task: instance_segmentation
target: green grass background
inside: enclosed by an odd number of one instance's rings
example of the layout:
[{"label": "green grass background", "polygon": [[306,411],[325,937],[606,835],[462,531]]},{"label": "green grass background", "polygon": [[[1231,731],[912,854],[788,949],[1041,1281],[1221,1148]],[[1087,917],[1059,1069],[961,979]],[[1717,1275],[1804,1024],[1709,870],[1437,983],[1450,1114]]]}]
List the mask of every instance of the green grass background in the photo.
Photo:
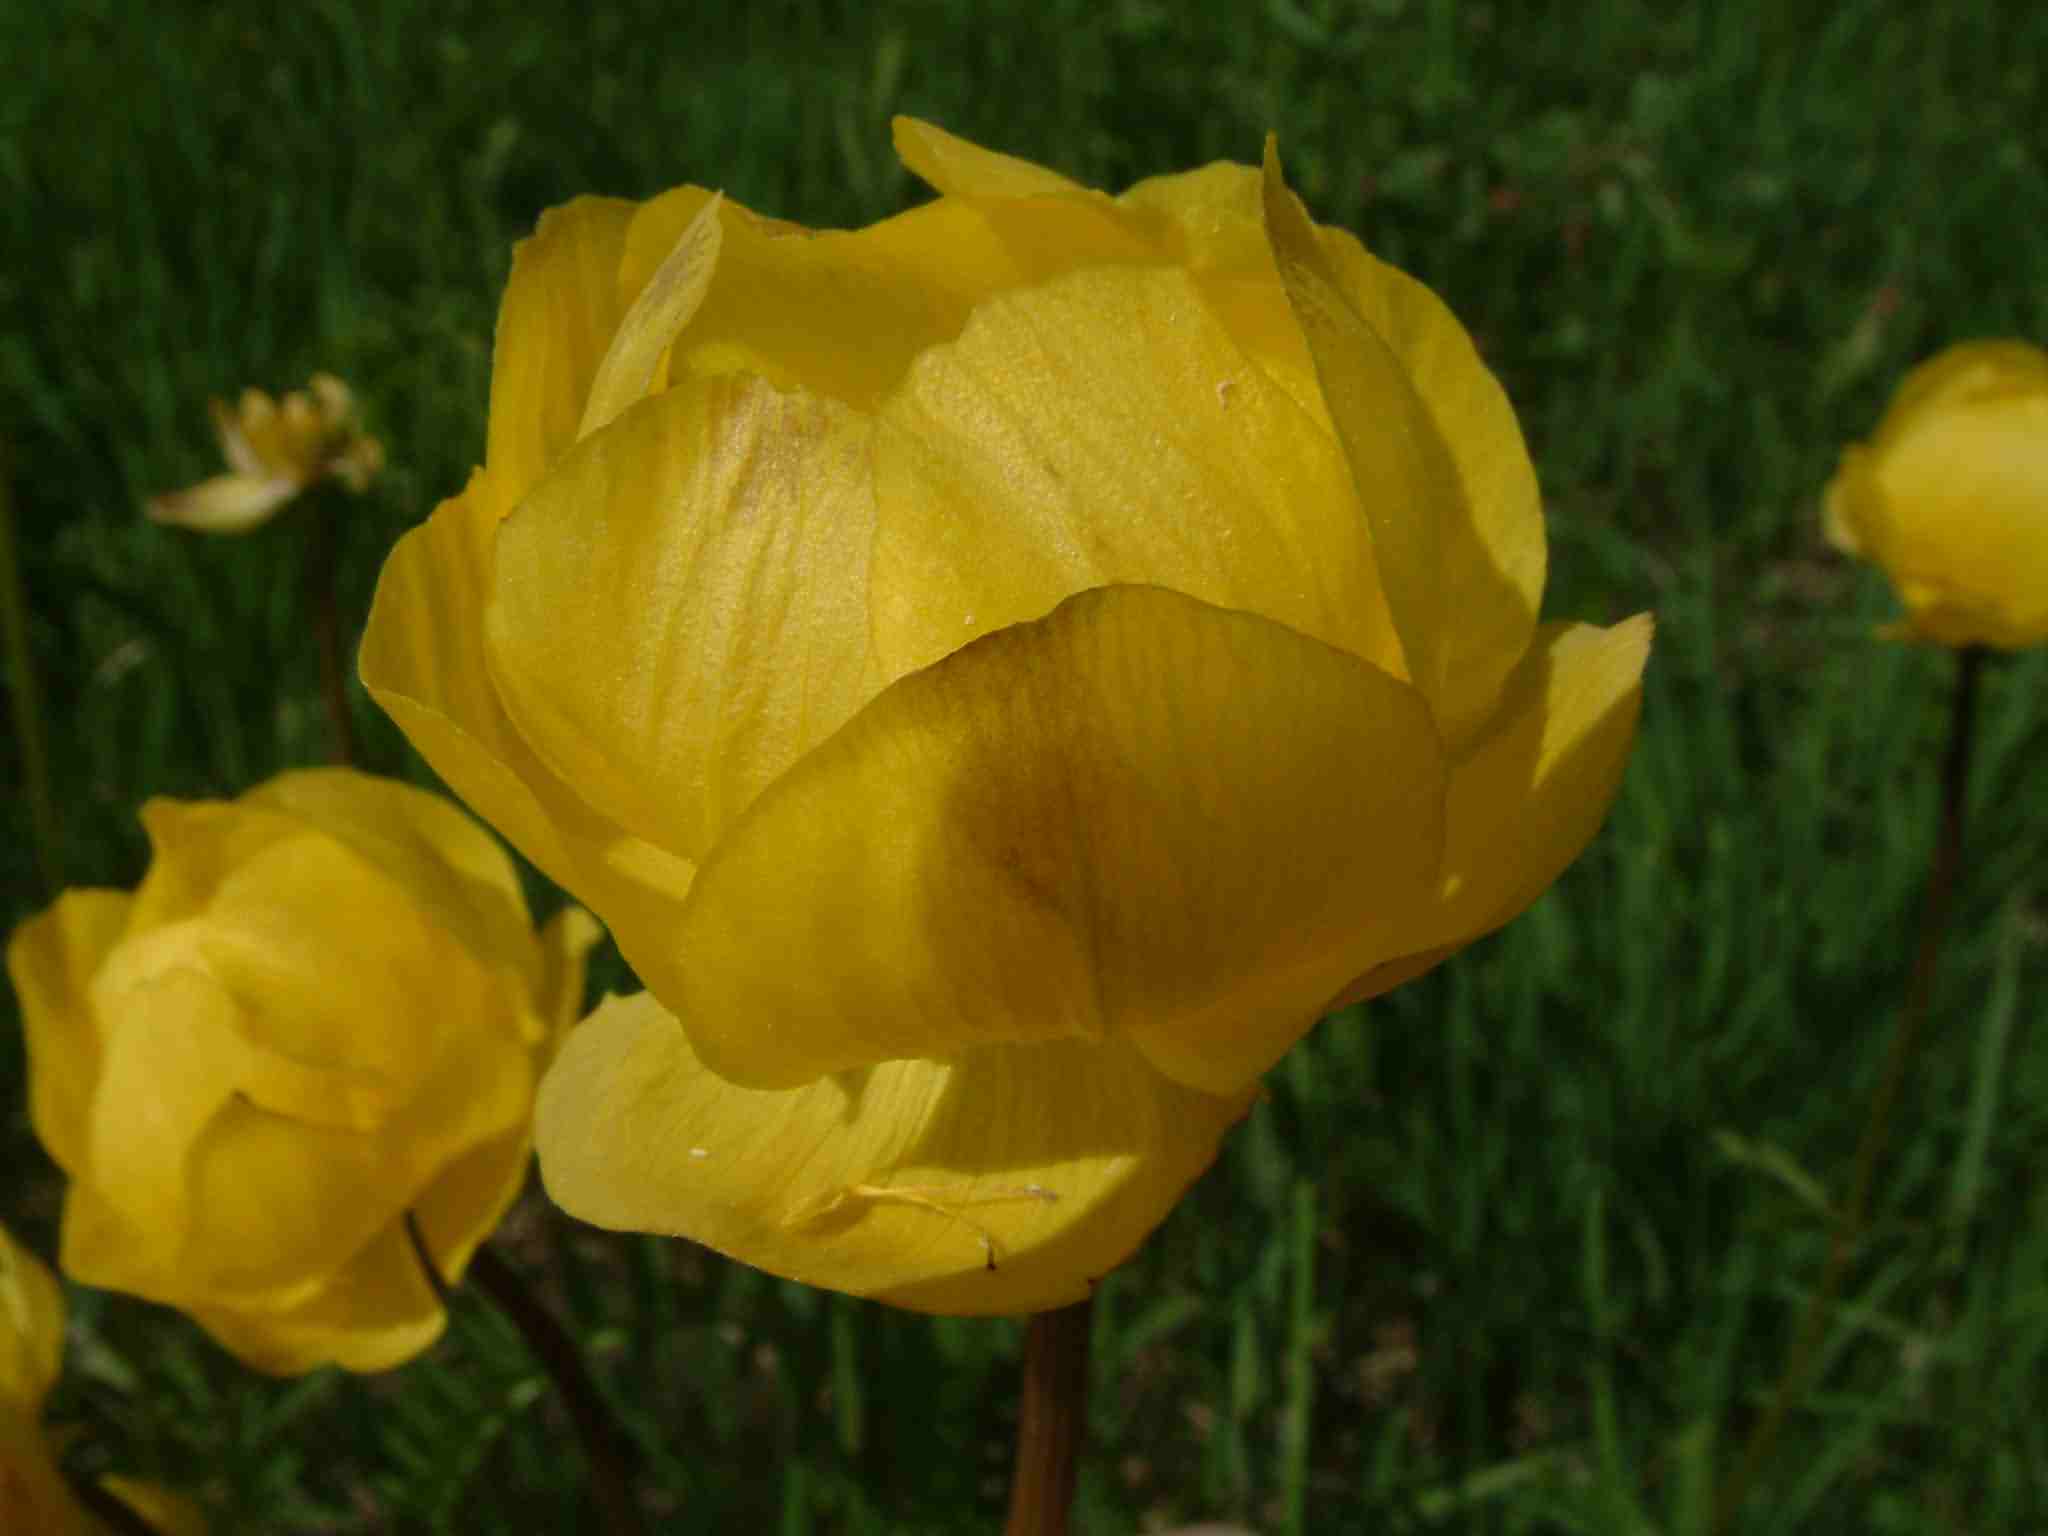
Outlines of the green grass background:
[{"label": "green grass background", "polygon": [[[1170,5],[1153,0],[759,0],[746,6],[305,0],[295,7],[7,0],[0,12],[0,419],[60,803],[64,881],[131,885],[143,870],[142,798],[231,794],[325,749],[290,525],[214,542],[145,525],[139,500],[215,470],[204,399],[331,368],[356,385],[394,468],[348,518],[337,580],[357,627],[384,551],[479,459],[493,315],[512,243],[545,207],[587,190],[639,197],[690,179],[808,224],[865,223],[920,195],[890,156],[887,117],[906,110],[1105,187],[1217,157],[1254,160],[1269,127],[1310,206],[1433,284],[1466,320],[1517,402],[1546,483],[1555,616],[1659,615],[1640,746],[1609,827],[1531,914],[1415,986],[1324,1023],[1284,1063],[1215,1169],[1101,1298],[1078,1529],[1101,1534],[1230,1515],[1266,1531],[1704,1532],[1711,1488],[1765,1396],[1823,1255],[1825,1192],[1839,1194],[1897,1005],[1929,846],[1948,656],[1871,640],[1889,595],[1820,545],[1815,501],[1843,441],[1867,432],[1902,369],[1950,340],[1997,333],[2048,341],[2048,7],[1882,3],[1456,5],[1447,0]],[[2039,654],[1994,667],[1983,702],[1971,855],[1932,1021],[1813,1393],[1790,1422],[1743,1532],[2048,1530],[2048,1057],[2039,1036],[2048,959],[2048,670]],[[997,1526],[1011,1432],[1017,1325],[916,1318],[770,1280],[679,1244],[582,1230],[533,1199],[501,1241],[572,1320],[643,1455],[648,1504],[676,1531],[954,1532]],[[442,1346],[387,1378],[255,1379],[172,1313],[74,1288],[70,1371],[54,1410],[91,1427],[77,1459],[194,1485],[223,1531],[569,1531],[583,1509],[574,1441],[514,1335],[470,1300]],[[27,1129],[12,996],[0,1016],[0,1220],[50,1253],[61,1187]],[[41,905],[16,736],[0,745],[0,922]],[[395,732],[358,696],[372,767],[426,778]]]}]

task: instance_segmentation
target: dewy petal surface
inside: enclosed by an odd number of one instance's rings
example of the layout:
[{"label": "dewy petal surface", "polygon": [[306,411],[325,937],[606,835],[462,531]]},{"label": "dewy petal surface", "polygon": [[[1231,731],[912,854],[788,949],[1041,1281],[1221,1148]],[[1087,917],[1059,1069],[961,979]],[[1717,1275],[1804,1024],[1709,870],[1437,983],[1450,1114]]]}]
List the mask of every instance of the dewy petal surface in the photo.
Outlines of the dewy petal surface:
[{"label": "dewy petal surface", "polygon": [[877,430],[876,486],[881,518],[873,579],[876,648],[890,677],[931,663],[979,635],[1043,615],[1073,593],[1097,586],[1146,582],[1275,620],[1398,674],[1402,663],[1347,466],[1334,439],[1238,350],[1184,272],[1115,268],[1083,272],[985,304],[957,343],[927,352],[883,410]]},{"label": "dewy petal surface", "polygon": [[123,932],[133,899],[126,891],[75,889],[64,892],[50,908],[16,928],[7,945],[7,970],[18,1000],[29,1061],[29,1116],[37,1136],[65,1173],[75,1176],[86,1156],[91,1100],[102,1065],[102,1029],[91,1007],[90,989],[93,976]]},{"label": "dewy petal surface", "polygon": [[1395,962],[1376,975],[1363,975],[1330,1003],[1333,1008],[1389,989],[1520,914],[1576,859],[1604,821],[1632,749],[1653,625],[1646,614],[1605,629],[1580,623],[1543,625],[1529,657],[1510,679],[1499,712],[1484,735],[1451,768],[1444,875],[1435,901],[1418,906],[1405,948],[1422,957],[1418,963]]},{"label": "dewy petal surface", "polygon": [[999,631],[896,683],[763,795],[702,867],[680,926],[642,979],[683,1018],[703,1059],[748,1086],[791,1087],[825,1073],[900,1057],[954,1055],[977,1044],[1078,1038],[1135,1043],[1157,1069],[1192,1087],[1226,1095],[1243,1089],[1295,1041],[1341,984],[1385,956],[1404,915],[1433,888],[1441,846],[1444,763],[1425,704],[1411,689],[1351,656],[1278,624],[1153,587],[1114,587],[1077,595],[1045,619]]},{"label": "dewy petal surface", "polygon": [[612,820],[641,830],[685,860],[701,858],[734,816],[799,756],[846,720],[874,688],[868,661],[867,565],[874,520],[865,422],[831,401],[781,393],[757,379],[687,379],[582,444],[500,529],[486,645],[499,693],[521,733],[555,772]]},{"label": "dewy petal surface", "polygon": [[938,1313],[977,1314],[1030,1312],[1083,1299],[1094,1280],[1128,1257],[1213,1157],[1220,1137],[1249,1107],[1250,1093],[1215,1098],[1171,1083],[1125,1043],[1060,1042],[988,1048],[949,1062],[901,1060],[782,1091],[753,1091],[730,1084],[697,1061],[684,1030],[647,994],[611,999],[572,1033],[542,1087],[535,1125],[549,1195],[576,1217],[604,1227],[677,1233],[779,1275]]}]

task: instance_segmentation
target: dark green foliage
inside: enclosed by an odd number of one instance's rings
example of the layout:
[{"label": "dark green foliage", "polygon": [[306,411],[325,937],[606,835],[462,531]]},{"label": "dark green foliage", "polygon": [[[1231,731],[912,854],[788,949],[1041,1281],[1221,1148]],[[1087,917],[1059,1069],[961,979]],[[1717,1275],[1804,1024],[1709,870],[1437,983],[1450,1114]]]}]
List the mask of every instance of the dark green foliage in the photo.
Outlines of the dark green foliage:
[{"label": "dark green foliage", "polygon": [[[233,793],[325,749],[291,526],[210,542],[145,525],[139,500],[215,470],[204,399],[331,369],[357,386],[394,469],[347,517],[338,585],[357,630],[384,551],[480,457],[495,304],[513,241],[545,207],[587,190],[640,197],[689,179],[810,224],[866,222],[919,196],[888,149],[887,116],[905,110],[1103,186],[1217,157],[1254,160],[1269,127],[1310,206],[1433,284],[1465,319],[1514,395],[1547,484],[1554,616],[1659,615],[1640,749],[1612,821],[1589,855],[1519,924],[1368,1010],[1332,1018],[1285,1062],[1217,1168],[1102,1297],[1080,1529],[1104,1534],[1205,1515],[1314,1530],[1704,1533],[1711,1488],[1769,1387],[1825,1246],[1820,1201],[1838,1199],[1899,996],[1929,846],[1947,657],[1870,640],[1889,597],[1820,546],[1814,505],[1842,441],[1867,431],[1901,370],[1952,339],[1998,333],[2048,340],[2048,8],[1879,4],[1458,6],[1447,0],[1170,5],[1153,0],[767,0],[743,6],[310,0],[290,10],[75,0],[0,16],[0,412],[73,883],[132,883],[142,871],[141,799]],[[1973,843],[1929,1042],[1900,1111],[1870,1239],[1850,1275],[1816,1392],[1792,1421],[1744,1531],[2011,1531],[2048,1508],[2048,1181],[2048,1065],[2039,1036],[2048,959],[2048,671],[2039,655],[1993,667],[1984,700]],[[673,1531],[942,1532],[995,1528],[1005,1482],[1018,1328],[911,1317],[768,1280],[683,1245],[579,1230],[535,1201],[501,1242],[573,1321],[639,1449],[650,1505]],[[122,1298],[75,1292],[71,1368],[55,1409],[93,1427],[85,1461],[196,1485],[224,1530],[566,1532],[582,1519],[579,1454],[517,1338],[471,1299],[438,1349],[391,1377],[274,1383],[248,1376],[181,1319]],[[0,1220],[50,1253],[59,1185],[27,1128],[12,997],[0,1026]],[[0,923],[42,903],[12,737],[0,742]],[[357,698],[373,768],[427,778],[396,732]]]}]

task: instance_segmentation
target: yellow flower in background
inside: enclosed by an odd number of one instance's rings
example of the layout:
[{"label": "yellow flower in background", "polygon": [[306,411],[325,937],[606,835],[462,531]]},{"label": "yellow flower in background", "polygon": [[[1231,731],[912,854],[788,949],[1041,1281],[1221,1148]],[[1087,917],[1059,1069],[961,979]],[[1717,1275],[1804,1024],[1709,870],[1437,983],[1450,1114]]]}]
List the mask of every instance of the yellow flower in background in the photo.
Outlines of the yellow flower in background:
[{"label": "yellow flower in background", "polygon": [[1907,373],[1870,441],[1847,448],[1824,496],[1824,523],[1830,542],[1885,569],[1907,610],[1900,631],[1937,644],[2015,649],[2048,642],[2048,351],[2019,341],[1978,341],[1953,346]]},{"label": "yellow flower in background", "polygon": [[181,1308],[251,1366],[284,1374],[332,1361],[357,1371],[390,1368],[429,1345],[446,1321],[410,1245],[403,1218],[411,1211],[444,1275],[456,1276],[519,1191],[526,1172],[536,1080],[581,1000],[584,955],[596,932],[587,914],[570,907],[535,936],[510,859],[482,829],[441,798],[403,784],[338,769],[288,773],[231,802],[149,801],[142,813],[154,855],[138,891],[75,889],[14,932],[6,956],[27,1031],[31,1122],[68,1179],[59,1262],[73,1278]]},{"label": "yellow flower in background", "polygon": [[322,372],[313,376],[307,390],[289,392],[280,403],[261,390],[246,389],[233,409],[216,398],[209,406],[230,472],[177,492],[149,499],[144,510],[153,521],[214,533],[242,533],[266,523],[279,509],[319,481],[332,477],[354,493],[362,493],[385,465],[382,445],[360,429],[351,392],[338,378]]},{"label": "yellow flower in background", "polygon": [[649,993],[610,1001],[569,1037],[541,1092],[536,1135],[551,1196],[597,1225],[684,1234],[777,1274],[933,1311],[1022,1312],[1069,1302],[1129,1255],[1209,1162],[1267,1070],[1325,1011],[1407,980],[1523,909],[1576,855],[1604,817],[1632,742],[1650,625],[1537,625],[1546,548],[1535,477],[1508,401],[1443,303],[1342,232],[1313,226],[1277,169],[1222,165],[1142,183],[1116,199],[905,119],[896,146],[939,199],[858,232],[808,232],[690,187],[639,204],[587,198],[550,213],[517,252],[497,331],[486,464],[389,558],[361,654],[367,686],[459,793],[607,921]]},{"label": "yellow flower in background", "polygon": [[[65,1309],[60,1284],[48,1268],[0,1226],[0,1515],[6,1519],[0,1530],[36,1536],[99,1536],[106,1528],[80,1502],[59,1469],[56,1438],[45,1431],[41,1422],[44,1402],[59,1376],[64,1345]],[[205,1527],[195,1506],[162,1488],[124,1478],[106,1478],[106,1489],[147,1519],[162,1536],[197,1536]]]}]

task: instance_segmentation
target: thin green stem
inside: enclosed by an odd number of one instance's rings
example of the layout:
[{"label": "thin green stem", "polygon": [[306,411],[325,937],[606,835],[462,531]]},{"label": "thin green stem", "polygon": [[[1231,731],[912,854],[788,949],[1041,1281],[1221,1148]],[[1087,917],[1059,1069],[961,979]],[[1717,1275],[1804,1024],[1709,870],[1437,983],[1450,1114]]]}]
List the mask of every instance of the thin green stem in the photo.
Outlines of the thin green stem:
[{"label": "thin green stem", "polygon": [[1870,1201],[1890,1123],[1930,1013],[1941,945],[1963,856],[1966,797],[1978,690],[1986,652],[1973,646],[1959,652],[1941,780],[1941,818],[1922,909],[1918,941],[1902,1007],[1856,1153],[1849,1198],[1835,1223],[1821,1279],[1807,1306],[1772,1401],[1749,1435],[1737,1466],[1719,1492],[1714,1531],[1725,1534],[1744,1505],[1788,1415],[1805,1390],[1850,1263],[1864,1235]]},{"label": "thin green stem", "polygon": [[15,738],[22,758],[25,799],[37,868],[46,896],[54,896],[62,883],[61,830],[52,790],[47,737],[39,683],[29,636],[26,593],[17,556],[6,452],[0,444],[0,644],[4,644]]},{"label": "thin green stem", "polygon": [[[475,1249],[465,1276],[513,1324],[554,1385],[581,1443],[590,1477],[591,1491],[607,1536],[644,1536],[645,1526],[634,1494],[628,1444],[591,1378],[573,1339],[509,1264],[487,1245]],[[428,1281],[446,1307],[450,1290],[411,1212],[407,1214],[406,1227]]]},{"label": "thin green stem", "polygon": [[1076,1480],[1079,1449],[1085,1437],[1092,1298],[1067,1307],[1032,1315],[1026,1337],[1019,1424],[1006,1536],[1067,1536]]}]

